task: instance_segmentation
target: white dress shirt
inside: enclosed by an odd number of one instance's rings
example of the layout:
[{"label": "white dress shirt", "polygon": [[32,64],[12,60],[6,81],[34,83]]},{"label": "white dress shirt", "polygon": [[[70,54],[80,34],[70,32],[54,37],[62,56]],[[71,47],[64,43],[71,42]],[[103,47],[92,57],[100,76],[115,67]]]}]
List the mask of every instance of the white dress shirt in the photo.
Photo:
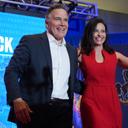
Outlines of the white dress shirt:
[{"label": "white dress shirt", "polygon": [[69,99],[67,92],[68,88],[69,88],[68,83],[69,78],[70,74],[70,64],[68,52],[67,52],[65,39],[63,39],[63,41],[61,43],[56,40],[51,34],[47,32],[48,40],[49,40],[52,62],[52,71],[53,75],[52,73],[53,79],[53,89],[51,98],[68,99]]}]

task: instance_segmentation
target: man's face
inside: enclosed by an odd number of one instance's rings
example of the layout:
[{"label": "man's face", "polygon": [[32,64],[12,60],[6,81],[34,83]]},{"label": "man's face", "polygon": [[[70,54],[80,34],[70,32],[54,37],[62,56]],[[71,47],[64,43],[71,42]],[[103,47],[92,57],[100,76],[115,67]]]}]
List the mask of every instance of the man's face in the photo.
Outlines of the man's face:
[{"label": "man's face", "polygon": [[63,38],[66,34],[68,29],[68,16],[67,12],[63,9],[55,9],[48,15],[48,19],[46,20],[46,24],[48,32],[54,36],[56,40],[62,40]]}]

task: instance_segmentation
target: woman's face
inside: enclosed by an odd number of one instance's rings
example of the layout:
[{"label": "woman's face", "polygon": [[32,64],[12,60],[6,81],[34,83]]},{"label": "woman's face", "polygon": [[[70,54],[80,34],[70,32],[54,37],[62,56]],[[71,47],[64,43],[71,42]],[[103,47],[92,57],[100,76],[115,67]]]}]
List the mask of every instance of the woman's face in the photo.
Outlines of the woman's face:
[{"label": "woman's face", "polygon": [[104,24],[100,23],[98,23],[93,33],[93,40],[95,45],[98,46],[102,46],[106,39],[106,32]]}]

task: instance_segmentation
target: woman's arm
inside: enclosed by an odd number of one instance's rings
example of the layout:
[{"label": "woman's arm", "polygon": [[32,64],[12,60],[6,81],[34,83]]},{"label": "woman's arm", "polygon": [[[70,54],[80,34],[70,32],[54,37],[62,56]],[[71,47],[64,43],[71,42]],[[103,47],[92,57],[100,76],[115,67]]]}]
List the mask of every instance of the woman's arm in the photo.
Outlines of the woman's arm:
[{"label": "woman's arm", "polygon": [[123,66],[124,68],[128,68],[128,57],[127,57],[122,54],[118,52],[116,52],[116,54],[118,61],[119,65]]}]

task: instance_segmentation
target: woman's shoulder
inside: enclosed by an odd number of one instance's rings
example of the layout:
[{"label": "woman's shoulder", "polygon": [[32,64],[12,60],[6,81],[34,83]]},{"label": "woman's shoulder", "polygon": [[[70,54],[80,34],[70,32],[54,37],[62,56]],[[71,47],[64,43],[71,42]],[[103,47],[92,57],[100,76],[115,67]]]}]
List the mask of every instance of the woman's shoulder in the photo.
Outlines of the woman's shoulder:
[{"label": "woman's shoulder", "polygon": [[116,51],[115,52],[117,60],[118,58],[119,60],[122,56],[122,54],[120,52]]}]

